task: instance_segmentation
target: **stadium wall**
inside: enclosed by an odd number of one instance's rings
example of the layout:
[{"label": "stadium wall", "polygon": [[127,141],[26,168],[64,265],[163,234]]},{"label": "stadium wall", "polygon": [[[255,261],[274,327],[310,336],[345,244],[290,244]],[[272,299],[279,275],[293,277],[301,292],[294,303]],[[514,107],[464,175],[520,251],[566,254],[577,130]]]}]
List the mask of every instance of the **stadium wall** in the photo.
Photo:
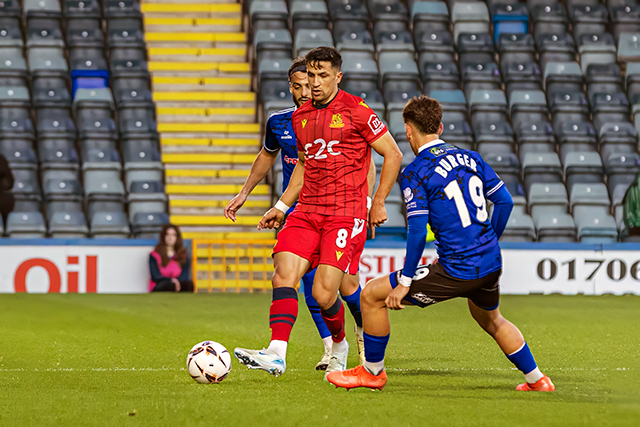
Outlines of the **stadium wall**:
[{"label": "stadium wall", "polygon": [[[73,239],[37,239],[19,240],[0,239],[0,293],[28,292],[33,293],[146,293],[148,289],[148,256],[155,244],[155,240]],[[501,282],[502,294],[552,293],[597,295],[607,293],[619,295],[628,293],[640,295],[640,244],[587,244],[503,243],[504,270]],[[381,274],[386,274],[403,265],[405,242],[371,241],[363,253],[360,266],[362,283]],[[423,263],[430,263],[435,257],[435,248],[431,246],[424,251]]]}]

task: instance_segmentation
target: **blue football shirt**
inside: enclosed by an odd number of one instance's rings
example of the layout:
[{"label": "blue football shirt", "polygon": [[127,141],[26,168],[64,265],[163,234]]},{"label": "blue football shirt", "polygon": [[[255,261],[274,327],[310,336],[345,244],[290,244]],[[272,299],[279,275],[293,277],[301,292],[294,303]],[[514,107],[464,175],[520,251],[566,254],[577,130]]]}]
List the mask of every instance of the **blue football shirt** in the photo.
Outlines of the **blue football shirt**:
[{"label": "blue football shirt", "polygon": [[291,117],[296,108],[296,106],[273,113],[267,121],[264,146],[267,151],[273,153],[281,149],[281,155],[283,175],[283,182],[282,193],[286,190],[298,159],[298,154],[295,135],[292,125]]},{"label": "blue football shirt", "polygon": [[407,217],[424,214],[429,214],[429,223],[435,235],[439,261],[448,273],[454,277],[467,280],[483,277],[502,268],[502,262],[498,240],[490,220],[485,200],[505,184],[478,153],[448,144],[441,140],[437,140],[423,146],[418,156],[401,172],[401,186],[407,209]]}]

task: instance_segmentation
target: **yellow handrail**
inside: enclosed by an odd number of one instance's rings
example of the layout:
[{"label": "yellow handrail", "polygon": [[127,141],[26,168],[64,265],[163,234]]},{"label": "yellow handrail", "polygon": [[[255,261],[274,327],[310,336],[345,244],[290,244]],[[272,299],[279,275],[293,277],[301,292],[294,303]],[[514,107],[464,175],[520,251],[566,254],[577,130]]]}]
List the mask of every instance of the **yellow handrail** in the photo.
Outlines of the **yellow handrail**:
[{"label": "yellow handrail", "polygon": [[258,289],[264,292],[270,288],[270,282],[273,271],[273,263],[271,258],[272,248],[276,241],[272,239],[255,239],[251,240],[231,239],[192,239],[192,274],[195,291],[201,290],[226,292],[232,282],[231,288],[238,292],[246,291],[253,292]]}]

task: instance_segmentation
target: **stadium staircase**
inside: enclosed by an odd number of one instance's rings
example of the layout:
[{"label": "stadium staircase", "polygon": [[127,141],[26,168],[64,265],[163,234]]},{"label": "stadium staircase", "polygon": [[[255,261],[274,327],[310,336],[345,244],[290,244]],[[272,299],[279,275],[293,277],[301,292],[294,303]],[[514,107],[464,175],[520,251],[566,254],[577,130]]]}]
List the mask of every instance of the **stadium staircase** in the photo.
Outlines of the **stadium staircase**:
[{"label": "stadium staircase", "polygon": [[226,0],[195,0],[191,2],[153,0],[142,2],[153,95],[157,110],[158,131],[160,136],[171,222],[181,227],[185,238],[232,239],[273,239],[273,233],[257,233],[255,227],[261,216],[270,205],[269,187],[265,184],[258,184],[234,224],[223,217],[224,205],[239,191],[260,148],[260,127],[256,119],[256,100],[251,88],[251,72],[247,57],[246,35],[243,31],[243,18],[241,4]]}]

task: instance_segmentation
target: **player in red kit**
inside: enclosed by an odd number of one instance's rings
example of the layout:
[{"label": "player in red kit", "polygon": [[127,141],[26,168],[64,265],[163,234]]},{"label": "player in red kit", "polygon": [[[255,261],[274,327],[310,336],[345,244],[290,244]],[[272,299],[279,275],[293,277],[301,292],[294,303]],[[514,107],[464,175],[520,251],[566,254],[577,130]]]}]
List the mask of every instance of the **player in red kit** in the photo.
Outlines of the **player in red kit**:
[{"label": "player in red kit", "polygon": [[286,351],[290,333],[297,316],[298,304],[295,286],[309,269],[318,266],[312,291],[333,339],[332,356],[326,373],[346,369],[348,346],[344,331],[344,309],[337,293],[344,274],[356,274],[366,238],[367,210],[367,178],[372,148],[384,158],[378,187],[369,212],[369,225],[375,237],[375,227],[387,220],[384,202],[396,181],[402,161],[402,154],[384,124],[362,99],[340,90],[342,58],[337,50],[327,47],[319,47],[309,52],[305,58],[312,99],[297,109],[292,118],[299,154],[299,160],[294,170],[288,187],[276,205],[263,216],[258,228],[275,228],[281,224],[289,207],[298,200],[298,204],[280,233],[274,251],[273,300],[270,311],[271,342],[267,350],[234,349],[239,361],[250,368],[264,370],[278,376],[286,370]]}]

